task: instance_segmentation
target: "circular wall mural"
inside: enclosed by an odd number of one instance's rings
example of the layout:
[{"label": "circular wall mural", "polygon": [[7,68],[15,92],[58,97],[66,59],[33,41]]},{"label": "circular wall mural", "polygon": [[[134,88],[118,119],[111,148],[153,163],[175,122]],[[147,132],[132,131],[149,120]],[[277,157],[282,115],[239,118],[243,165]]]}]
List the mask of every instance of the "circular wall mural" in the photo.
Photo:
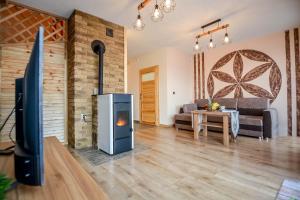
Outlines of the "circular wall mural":
[{"label": "circular wall mural", "polygon": [[[237,98],[243,97],[243,92],[245,91],[257,97],[265,97],[271,99],[271,103],[275,100],[280,90],[282,81],[281,73],[279,68],[275,61],[270,57],[264,53],[254,50],[246,49],[232,52],[219,59],[210,71],[207,82],[208,93],[211,98],[215,98],[224,97],[234,91],[234,97]],[[242,55],[250,60],[260,62],[262,63],[252,69],[244,75],[243,74],[244,67]],[[265,74],[270,68],[269,78],[269,85],[260,86],[254,84],[250,82]],[[233,70],[233,76],[227,73],[219,70],[225,65],[232,59],[234,59],[232,68]],[[214,85],[215,79],[229,84],[217,91],[215,91]],[[267,90],[266,87],[270,87]]]}]

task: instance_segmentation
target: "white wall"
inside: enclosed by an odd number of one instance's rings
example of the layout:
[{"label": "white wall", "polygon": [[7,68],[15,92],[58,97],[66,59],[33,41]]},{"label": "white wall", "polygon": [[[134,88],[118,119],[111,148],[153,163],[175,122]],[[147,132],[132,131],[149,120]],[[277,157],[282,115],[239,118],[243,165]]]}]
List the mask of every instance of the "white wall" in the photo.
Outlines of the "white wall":
[{"label": "white wall", "polygon": [[139,80],[139,73],[140,69],[155,66],[157,65],[159,68],[159,108],[160,112],[159,115],[160,123],[164,122],[165,118],[164,114],[168,112],[166,106],[167,102],[166,93],[167,88],[166,71],[166,48],[162,48],[150,53],[134,58],[128,60],[128,74],[127,72],[128,80],[128,93],[134,94],[134,120],[140,120],[139,106],[140,104],[139,97],[140,93]]},{"label": "white wall", "polygon": [[[193,81],[191,77],[193,77],[193,72],[191,55],[188,55],[174,48],[162,48],[152,52],[148,53],[144,55],[129,59],[128,64],[128,92],[134,94],[134,120],[139,120],[139,90],[139,70],[143,68],[154,66],[159,66],[159,118],[160,124],[167,125],[173,125],[173,120],[174,114],[178,112],[179,108],[182,104],[192,102],[193,88]],[[173,96],[173,91],[175,93]]]},{"label": "white wall", "polygon": [[[167,116],[167,124],[174,124],[174,115],[179,112],[180,107],[184,104],[188,103],[192,103],[193,99],[193,60],[192,56],[184,53],[177,49],[173,48],[169,48],[167,52],[167,105],[168,109]],[[175,94],[172,93],[175,92]]]}]

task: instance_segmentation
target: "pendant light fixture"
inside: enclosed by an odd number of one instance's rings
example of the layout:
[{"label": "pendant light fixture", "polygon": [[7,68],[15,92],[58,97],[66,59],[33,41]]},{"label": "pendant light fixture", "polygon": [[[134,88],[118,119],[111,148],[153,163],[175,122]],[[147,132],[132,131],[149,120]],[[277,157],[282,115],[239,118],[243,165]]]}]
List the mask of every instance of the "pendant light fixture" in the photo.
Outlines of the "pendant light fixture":
[{"label": "pendant light fixture", "polygon": [[227,29],[226,27],[226,31],[224,39],[224,43],[228,44],[230,41],[227,30]]},{"label": "pendant light fixture", "polygon": [[[202,29],[202,33],[200,33],[195,37],[197,41],[196,40],[196,44],[194,48],[195,50],[198,43],[199,38],[201,38],[209,35],[210,37],[208,45],[208,48],[212,48],[216,47],[216,45],[213,40],[212,35],[212,34],[221,30],[226,29],[224,40],[224,43],[222,44],[226,44],[230,43],[230,40],[228,34],[227,29],[229,26],[229,24],[220,25],[221,19],[218,19],[201,26]],[[215,25],[213,24],[217,24],[216,28],[210,29],[208,31],[204,31],[204,29],[210,26]]]},{"label": "pendant light fixture", "polygon": [[151,17],[152,21],[157,22],[162,20],[164,16],[163,13],[159,7],[157,3],[157,0],[156,1],[156,3]]},{"label": "pendant light fixture", "polygon": [[144,29],[145,25],[140,14],[140,12],[138,12],[137,18],[134,24],[133,25],[134,29],[140,31],[142,31]]},{"label": "pendant light fixture", "polygon": [[164,12],[168,13],[173,11],[175,9],[176,5],[176,4],[175,0],[164,0],[161,5],[162,9],[163,7]]},{"label": "pendant light fixture", "polygon": [[[162,0],[162,1],[159,5],[157,0],[155,2],[154,9],[151,15],[151,20],[154,22],[158,22],[162,20],[164,16],[164,12],[167,13],[171,12],[175,9],[176,5],[176,4],[175,0]],[[140,14],[140,11],[146,7],[148,5],[149,5],[152,0],[142,0],[142,2],[138,5],[137,10],[138,8],[138,13],[137,18],[133,25],[134,29],[140,31],[144,29],[145,25],[142,20],[142,18]]]}]

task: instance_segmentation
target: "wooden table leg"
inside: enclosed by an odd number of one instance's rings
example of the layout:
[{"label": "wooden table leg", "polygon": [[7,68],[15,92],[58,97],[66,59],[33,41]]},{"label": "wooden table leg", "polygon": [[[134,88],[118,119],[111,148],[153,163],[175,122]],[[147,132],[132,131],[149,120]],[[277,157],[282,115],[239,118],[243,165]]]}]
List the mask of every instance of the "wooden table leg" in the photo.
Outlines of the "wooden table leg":
[{"label": "wooden table leg", "polygon": [[229,121],[229,117],[227,116],[223,116],[223,143],[225,146],[229,146],[229,123],[228,125]]},{"label": "wooden table leg", "polygon": [[200,128],[199,121],[198,117],[199,119],[199,113],[195,112],[193,112],[193,118],[194,122],[193,120],[194,135],[194,139],[197,140],[199,139],[199,134]]},{"label": "wooden table leg", "polygon": [[[203,125],[203,134],[206,138],[207,136],[207,132],[208,132],[206,124],[204,127]],[[203,123],[207,123],[207,115],[206,114],[202,114],[202,121]]]}]

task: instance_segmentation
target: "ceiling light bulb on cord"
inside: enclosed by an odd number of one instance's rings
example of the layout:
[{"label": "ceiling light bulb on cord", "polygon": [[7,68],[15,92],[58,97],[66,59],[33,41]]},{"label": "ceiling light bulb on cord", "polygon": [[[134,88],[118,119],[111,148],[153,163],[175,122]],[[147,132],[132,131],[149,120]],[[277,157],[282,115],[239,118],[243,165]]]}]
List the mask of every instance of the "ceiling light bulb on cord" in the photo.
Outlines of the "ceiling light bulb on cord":
[{"label": "ceiling light bulb on cord", "polygon": [[152,21],[157,22],[162,20],[163,18],[163,13],[160,9],[157,3],[157,0],[155,6],[155,7],[151,17]]},{"label": "ceiling light bulb on cord", "polygon": [[227,31],[225,34],[224,41],[225,43],[229,43],[230,40],[229,39]]},{"label": "ceiling light bulb on cord", "polygon": [[138,14],[137,18],[133,26],[135,30],[136,30],[140,31],[144,29],[145,25],[143,22],[140,14]]},{"label": "ceiling light bulb on cord", "polygon": [[199,47],[198,38],[194,47],[194,50],[198,51],[200,48]]},{"label": "ceiling light bulb on cord", "polygon": [[155,9],[154,14],[153,14],[155,18],[159,18],[159,16],[160,14],[158,9]]},{"label": "ceiling light bulb on cord", "polygon": [[209,46],[209,48],[213,48],[214,46],[213,41],[214,40],[210,39]]}]

